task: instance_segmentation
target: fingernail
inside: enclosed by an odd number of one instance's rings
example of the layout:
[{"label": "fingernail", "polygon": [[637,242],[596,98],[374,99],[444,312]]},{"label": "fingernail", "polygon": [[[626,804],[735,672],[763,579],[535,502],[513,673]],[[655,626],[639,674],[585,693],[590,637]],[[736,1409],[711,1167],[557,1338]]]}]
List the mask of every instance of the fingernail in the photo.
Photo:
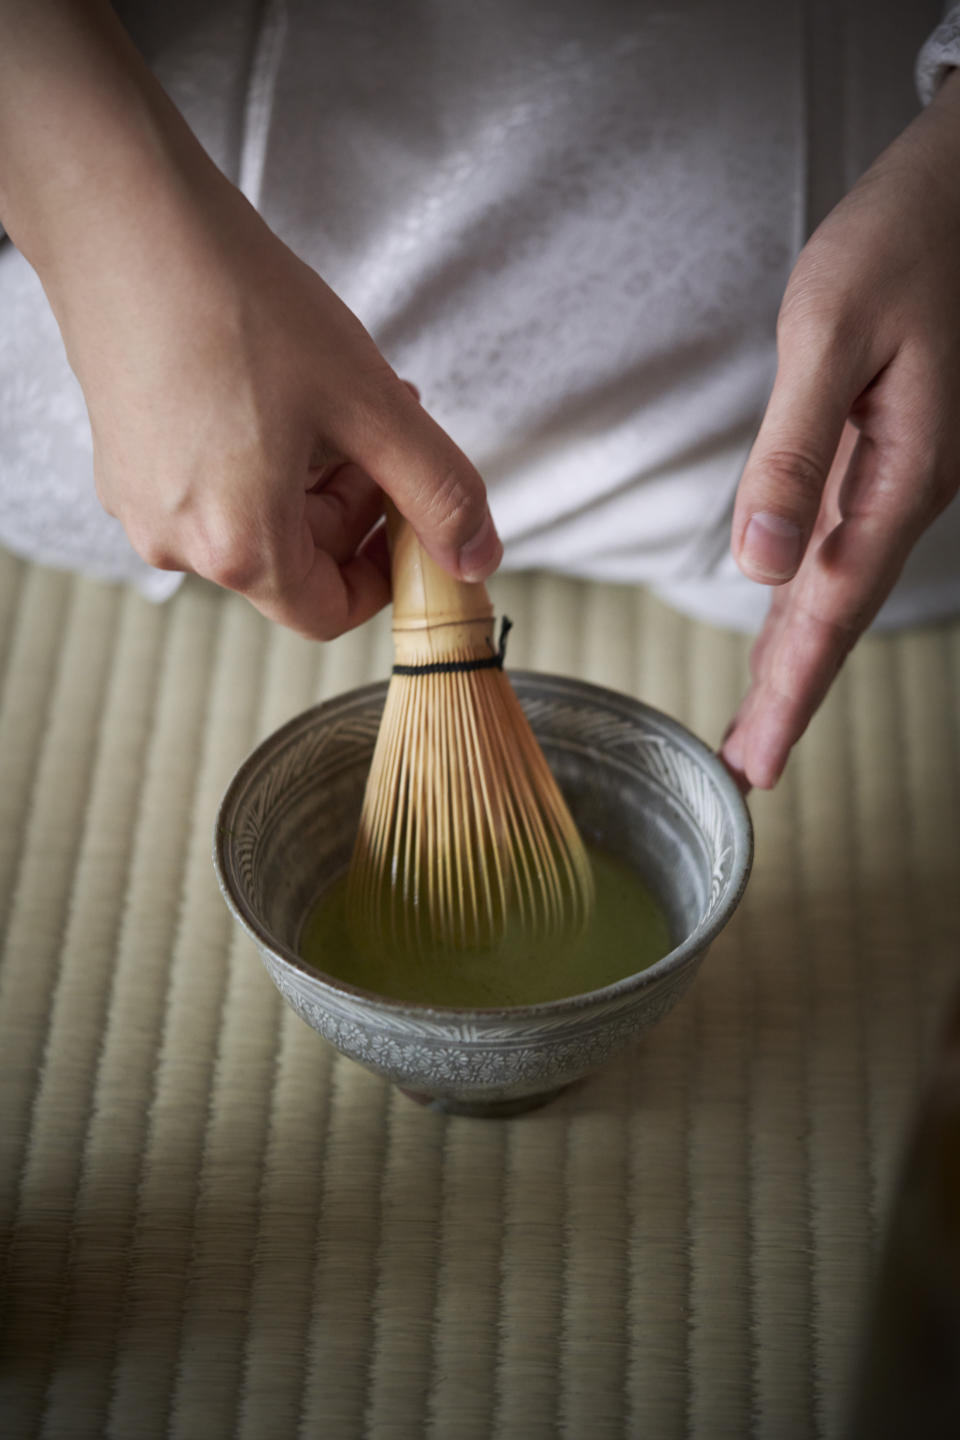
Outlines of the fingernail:
[{"label": "fingernail", "polygon": [[480,528],[471,540],[462,547],[459,553],[459,565],[462,578],[468,582],[475,583],[486,579],[497,566],[502,556],[502,546],[488,511]]},{"label": "fingernail", "polygon": [[741,771],[744,763],[744,748],[742,736],[733,734],[734,726],[731,726],[721,742],[718,752],[726,763],[733,769]]},{"label": "fingernail", "polygon": [[752,787],[744,774],[742,746],[736,738],[731,744],[728,736],[723,741],[718,751],[719,756],[743,795],[746,796]]},{"label": "fingernail", "polygon": [[771,790],[776,786],[782,775],[786,762],[786,757],[775,756],[768,757],[761,754],[756,760],[751,762],[750,771],[752,784],[759,790]]},{"label": "fingernail", "polygon": [[802,533],[800,527],[792,520],[767,512],[757,512],[751,518],[746,529],[740,555],[740,562],[755,578],[773,581],[789,579],[794,575],[802,557]]},{"label": "fingernail", "polygon": [[762,717],[752,736],[747,770],[754,786],[759,789],[768,790],[774,788],[781,776],[789,757],[790,747],[785,742],[780,726],[767,717],[765,724]]}]

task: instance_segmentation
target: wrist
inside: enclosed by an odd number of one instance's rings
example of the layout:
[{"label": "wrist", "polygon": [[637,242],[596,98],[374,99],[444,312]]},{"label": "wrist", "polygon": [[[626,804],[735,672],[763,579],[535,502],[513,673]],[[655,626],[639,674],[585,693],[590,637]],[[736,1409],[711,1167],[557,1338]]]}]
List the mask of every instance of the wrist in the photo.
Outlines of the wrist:
[{"label": "wrist", "polygon": [[207,169],[222,179],[129,40],[109,6],[99,0],[48,0],[36,8],[15,0],[0,0],[0,218],[11,237],[35,268],[53,300],[72,274],[115,227],[123,235],[139,213],[143,225],[167,198],[174,205],[195,176]]}]

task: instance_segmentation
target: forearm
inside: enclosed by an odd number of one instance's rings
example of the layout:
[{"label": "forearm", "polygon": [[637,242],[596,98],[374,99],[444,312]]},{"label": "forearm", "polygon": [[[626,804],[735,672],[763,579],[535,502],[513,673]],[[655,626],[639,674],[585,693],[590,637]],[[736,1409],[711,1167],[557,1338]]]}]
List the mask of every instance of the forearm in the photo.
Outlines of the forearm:
[{"label": "forearm", "polygon": [[0,0],[0,218],[11,237],[38,271],[48,288],[57,289],[65,256],[96,242],[104,221],[123,218],[156,204],[163,193],[175,191],[182,174],[208,163],[194,137],[137,52],[105,0]]}]

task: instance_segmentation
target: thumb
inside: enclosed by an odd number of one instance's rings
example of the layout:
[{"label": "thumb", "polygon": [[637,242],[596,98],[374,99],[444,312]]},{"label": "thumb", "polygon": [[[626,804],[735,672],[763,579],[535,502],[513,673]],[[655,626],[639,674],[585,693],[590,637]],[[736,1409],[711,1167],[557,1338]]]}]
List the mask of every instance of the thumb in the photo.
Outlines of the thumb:
[{"label": "thumb", "polygon": [[374,418],[348,448],[352,458],[382,487],[413,527],[430,556],[454,577],[471,582],[483,581],[498,567],[503,551],[487,502],[486,487],[478,472],[442,428],[421,408],[413,388],[398,379],[381,399]]},{"label": "thumb", "polygon": [[732,552],[741,570],[752,580],[777,586],[792,578],[798,569],[815,526],[826,481],[838,447],[846,418],[871,375],[848,356],[821,354],[796,342],[781,345],[780,363],[767,409],[740,481],[732,526]]}]

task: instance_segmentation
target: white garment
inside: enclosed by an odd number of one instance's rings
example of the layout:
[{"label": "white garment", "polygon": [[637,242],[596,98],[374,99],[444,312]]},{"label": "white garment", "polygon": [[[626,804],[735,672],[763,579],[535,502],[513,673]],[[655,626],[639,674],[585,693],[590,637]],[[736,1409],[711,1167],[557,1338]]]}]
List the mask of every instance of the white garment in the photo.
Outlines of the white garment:
[{"label": "white garment", "polygon": [[[770,593],[740,577],[727,550],[732,497],[775,370],[774,321],[788,273],[806,235],[913,113],[912,58],[940,12],[933,2],[789,0],[689,0],[672,8],[620,0],[428,1],[414,8],[376,0],[269,0],[264,8],[222,0],[193,10],[180,4],[127,6],[133,34],[216,161],[240,182],[278,234],[319,271],[363,321],[398,372],[419,384],[425,404],[484,473],[510,568],[541,566],[593,578],[651,583],[678,607],[748,629],[760,624]],[[131,579],[158,596],[176,580],[142,565],[93,497],[82,403],[36,280],[9,244],[0,255],[0,538],[23,554]],[[960,610],[960,507],[954,504],[919,548],[882,618],[898,624]]]}]

